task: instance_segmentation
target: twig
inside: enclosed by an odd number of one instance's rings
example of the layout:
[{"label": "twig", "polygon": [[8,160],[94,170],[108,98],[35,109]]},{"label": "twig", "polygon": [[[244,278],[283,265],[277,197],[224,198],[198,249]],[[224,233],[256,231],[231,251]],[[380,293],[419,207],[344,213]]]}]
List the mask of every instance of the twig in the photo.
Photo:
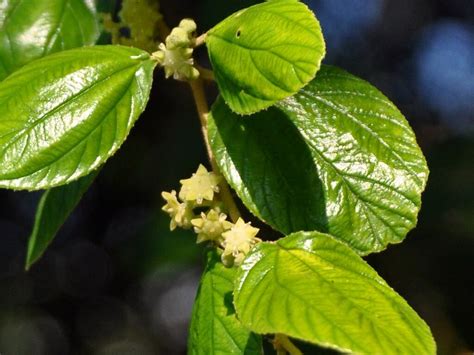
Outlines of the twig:
[{"label": "twig", "polygon": [[203,67],[198,64],[195,64],[195,66],[198,70],[202,79],[208,81],[215,81],[215,79],[214,72],[211,70]]},{"label": "twig", "polygon": [[[214,172],[219,173],[219,169],[213,155],[209,142],[207,130],[209,109],[205,95],[203,81],[199,78],[195,80],[189,81],[198,113],[201,125],[201,129],[203,137],[210,163]],[[220,193],[222,200],[227,208],[228,209],[231,220],[235,223],[241,216],[237,206],[233,198],[230,188],[226,182],[224,181],[221,185]]]},{"label": "twig", "polygon": [[291,355],[303,355],[303,353],[298,349],[286,335],[282,334],[276,334],[274,338],[273,343],[274,347],[277,352],[278,355],[287,353]]},{"label": "twig", "polygon": [[205,42],[207,35],[207,33],[204,33],[196,38],[194,44],[194,48],[202,46]]}]

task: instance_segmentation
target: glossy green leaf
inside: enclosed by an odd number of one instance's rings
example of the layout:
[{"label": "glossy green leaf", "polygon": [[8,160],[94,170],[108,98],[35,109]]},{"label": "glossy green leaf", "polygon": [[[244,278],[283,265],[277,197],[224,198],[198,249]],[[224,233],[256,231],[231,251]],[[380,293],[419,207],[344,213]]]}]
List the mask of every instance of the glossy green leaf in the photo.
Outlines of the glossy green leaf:
[{"label": "glossy green leaf", "polygon": [[[33,1],[8,0],[0,3],[0,81],[14,71],[31,61],[48,55],[54,52],[94,44],[99,35],[94,2],[87,0],[41,0]],[[93,177],[87,176],[66,186],[45,191],[40,201],[36,214],[35,224],[29,240],[26,264],[27,269],[40,258],[43,253],[92,181]]]},{"label": "glossy green leaf", "polygon": [[312,79],[319,68],[325,53],[325,45],[319,23],[312,12],[302,2],[287,0],[267,2],[255,5],[235,13],[220,23],[208,32],[206,42],[211,62],[221,94],[232,110],[241,114],[249,114],[267,108],[277,101],[294,94]]},{"label": "glossy green leaf", "polygon": [[0,186],[5,188],[38,190],[66,184],[90,173],[107,160],[123,143],[137,118],[145,108],[151,87],[155,63],[147,53],[135,48],[115,46],[94,46],[64,51],[29,63],[0,83]]},{"label": "glossy green leaf", "polygon": [[188,350],[189,355],[245,354],[250,355],[263,354],[261,337],[252,333],[242,325],[236,317],[232,301],[232,293],[237,269],[224,267],[215,251],[208,252],[208,261],[206,269],[202,277],[194,306],[191,325]]},{"label": "glossy green leaf", "polygon": [[238,273],[234,295],[234,301],[238,316],[242,323],[257,333],[283,333],[296,338],[342,351],[364,354],[436,354],[436,347],[429,328],[410,306],[363,260],[351,249],[328,235],[316,232],[297,232],[274,243],[261,243],[254,248],[245,260]]},{"label": "glossy green leaf", "polygon": [[415,225],[428,172],[425,160],[412,131],[404,117],[386,97],[368,83],[336,68],[323,66],[313,81],[296,95],[281,102],[267,111],[247,117],[241,117],[231,112],[220,99],[214,106],[209,119],[210,143],[221,171],[247,207],[257,216],[284,234],[303,230],[328,232],[350,245],[361,254],[382,250],[390,243],[400,242]]},{"label": "glossy green leaf", "polygon": [[44,192],[41,198],[37,208],[33,229],[28,241],[28,245],[26,263],[26,269],[29,269],[43,254],[56,235],[58,231],[75,208],[98,174],[95,172],[69,184],[51,189]]},{"label": "glossy green leaf", "polygon": [[0,80],[17,69],[31,61],[52,53],[77,47],[94,44],[99,35],[99,31],[94,2],[90,0],[1,0],[0,5]]}]

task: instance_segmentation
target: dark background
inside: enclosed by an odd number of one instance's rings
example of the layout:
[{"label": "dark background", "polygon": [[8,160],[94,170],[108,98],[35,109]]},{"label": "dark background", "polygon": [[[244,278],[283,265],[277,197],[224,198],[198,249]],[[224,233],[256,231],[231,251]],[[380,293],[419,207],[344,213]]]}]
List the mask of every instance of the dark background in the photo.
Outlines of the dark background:
[{"label": "dark background", "polygon": [[[108,162],[99,177],[45,255],[28,273],[23,272],[26,244],[40,193],[0,192],[0,354],[5,355],[57,355],[74,354],[121,355],[184,354],[191,309],[203,261],[203,247],[194,245],[195,237],[191,232],[168,232],[169,219],[161,212],[161,191],[178,188],[178,180],[189,176],[199,164],[207,161],[190,92],[185,84],[165,79],[160,71],[156,78],[150,103],[120,152]],[[474,2],[469,0],[321,0],[307,2],[320,19],[328,46],[325,63],[338,65],[374,84],[396,103],[409,120],[427,157],[431,172],[417,229],[410,232],[404,243],[366,258],[379,272],[417,311],[429,323],[437,342],[440,354],[473,353],[474,346]],[[228,14],[254,2],[241,0],[162,0],[162,10],[169,24],[174,27],[182,17],[194,17],[203,32]],[[104,1],[101,6],[105,9],[117,8]],[[200,63],[206,65],[205,53],[200,53]],[[209,87],[209,97],[215,94],[214,88]]]}]

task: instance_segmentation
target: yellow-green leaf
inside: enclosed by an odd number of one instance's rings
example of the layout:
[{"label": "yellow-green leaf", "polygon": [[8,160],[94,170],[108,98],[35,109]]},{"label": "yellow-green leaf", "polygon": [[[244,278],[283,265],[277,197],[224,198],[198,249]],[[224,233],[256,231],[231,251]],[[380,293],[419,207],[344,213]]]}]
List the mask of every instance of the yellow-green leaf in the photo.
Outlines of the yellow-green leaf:
[{"label": "yellow-green leaf", "polygon": [[314,14],[302,2],[287,0],[279,0],[258,4],[242,10],[230,16],[208,32],[206,42],[211,62],[221,94],[231,109],[240,114],[249,114],[267,108],[277,101],[294,94],[312,79],[319,68],[325,53],[325,45],[320,26]]},{"label": "yellow-green leaf", "polygon": [[260,334],[281,333],[325,347],[336,349],[346,353],[369,354],[400,354],[436,354],[436,346],[428,326],[406,302],[370,266],[348,247],[326,234],[314,232],[299,232],[284,238],[275,243],[260,243],[247,256],[238,274],[234,294],[234,298],[237,314],[242,323],[255,332]]}]

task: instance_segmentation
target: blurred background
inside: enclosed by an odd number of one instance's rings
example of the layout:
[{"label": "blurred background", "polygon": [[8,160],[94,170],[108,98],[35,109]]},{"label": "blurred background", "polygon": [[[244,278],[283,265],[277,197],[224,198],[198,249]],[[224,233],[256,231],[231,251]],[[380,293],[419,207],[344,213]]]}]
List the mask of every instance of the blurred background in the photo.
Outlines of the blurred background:
[{"label": "blurred background", "polygon": [[[152,97],[147,108],[122,149],[108,163],[43,258],[27,273],[23,271],[27,240],[40,194],[0,191],[0,355],[50,355],[83,354],[112,355],[185,354],[187,333],[193,301],[203,265],[204,249],[195,244],[195,235],[185,231],[168,232],[169,219],[161,212],[161,191],[178,188],[178,181],[191,175],[200,163],[207,162],[192,98],[186,84],[164,79],[160,71],[156,76]],[[431,174],[417,228],[410,233],[405,241],[367,259],[431,326],[441,354],[474,354],[474,0],[307,0],[308,5],[317,13],[329,48],[325,63],[337,65],[367,80],[382,90],[404,113],[414,129],[430,166]],[[182,17],[193,17],[203,32],[231,13],[256,2],[245,0],[161,0],[161,7],[167,22],[174,27]],[[121,7],[114,0],[100,0],[100,10],[116,13]],[[203,51],[198,57],[201,64],[208,65]],[[209,86],[209,99],[215,95],[215,88]]]}]

